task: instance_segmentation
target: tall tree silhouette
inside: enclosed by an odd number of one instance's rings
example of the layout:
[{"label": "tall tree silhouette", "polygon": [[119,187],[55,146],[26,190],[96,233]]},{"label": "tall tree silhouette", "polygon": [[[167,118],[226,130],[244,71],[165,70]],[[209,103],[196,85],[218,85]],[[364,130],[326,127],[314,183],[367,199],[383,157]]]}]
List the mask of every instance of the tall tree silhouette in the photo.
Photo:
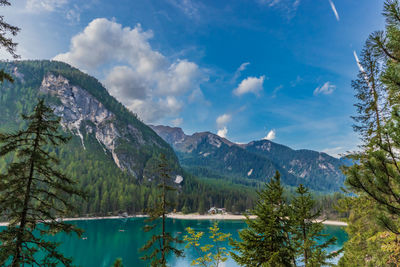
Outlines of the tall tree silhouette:
[{"label": "tall tree silhouette", "polygon": [[59,118],[54,115],[52,110],[46,106],[42,98],[36,106],[32,114],[23,117],[27,124],[26,129],[10,134],[0,134],[0,156],[10,155],[12,162],[5,173],[0,175],[0,212],[9,222],[8,228],[0,232],[0,264],[15,267],[26,264],[34,266],[55,266],[59,264],[70,266],[72,261],[57,251],[57,243],[49,241],[45,236],[60,232],[75,233],[81,234],[81,231],[71,224],[64,223],[56,218],[66,216],[76,209],[68,202],[73,195],[84,196],[82,192],[75,188],[75,182],[63,174],[57,167],[59,161],[52,149],[67,142],[68,138],[59,133]]}]

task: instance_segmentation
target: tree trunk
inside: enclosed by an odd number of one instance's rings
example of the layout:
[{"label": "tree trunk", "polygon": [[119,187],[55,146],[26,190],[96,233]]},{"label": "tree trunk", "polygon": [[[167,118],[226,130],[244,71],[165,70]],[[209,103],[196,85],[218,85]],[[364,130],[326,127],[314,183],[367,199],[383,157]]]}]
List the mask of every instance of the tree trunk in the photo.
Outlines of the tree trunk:
[{"label": "tree trunk", "polygon": [[[34,167],[35,163],[34,156],[38,147],[39,143],[39,126],[36,131],[35,142],[30,161],[30,169],[28,178],[28,182],[26,188],[25,196],[24,200],[23,209],[21,215],[21,220],[17,236],[16,243],[16,247],[12,263],[12,267],[19,267],[20,265],[20,260],[22,251],[23,235],[25,230],[26,224],[27,214],[29,206],[29,202],[31,197],[30,195],[31,187],[33,179]],[[40,119],[39,122],[41,122]]]}]

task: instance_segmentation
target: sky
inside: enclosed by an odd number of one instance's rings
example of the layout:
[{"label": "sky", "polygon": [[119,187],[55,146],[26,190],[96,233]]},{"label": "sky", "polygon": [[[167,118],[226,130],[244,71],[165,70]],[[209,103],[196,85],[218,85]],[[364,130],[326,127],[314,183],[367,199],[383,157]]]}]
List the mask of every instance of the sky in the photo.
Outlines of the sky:
[{"label": "sky", "polygon": [[[181,127],[188,134],[204,131],[210,131],[237,143],[245,143],[255,140],[267,139],[298,149],[311,149],[337,156],[356,149],[360,142],[353,130],[351,117],[356,111],[353,105],[356,101],[350,82],[356,78],[358,70],[355,54],[359,54],[369,34],[384,27],[384,20],[381,14],[384,0],[342,0],[232,0],[228,1],[204,0],[85,0],[15,0],[10,7],[1,7],[1,13],[7,22],[20,27],[21,31],[15,39],[19,43],[17,53],[21,55],[21,59],[52,59],[66,62],[99,79],[110,93],[147,123]],[[0,59],[9,59],[7,53],[0,49]]]}]

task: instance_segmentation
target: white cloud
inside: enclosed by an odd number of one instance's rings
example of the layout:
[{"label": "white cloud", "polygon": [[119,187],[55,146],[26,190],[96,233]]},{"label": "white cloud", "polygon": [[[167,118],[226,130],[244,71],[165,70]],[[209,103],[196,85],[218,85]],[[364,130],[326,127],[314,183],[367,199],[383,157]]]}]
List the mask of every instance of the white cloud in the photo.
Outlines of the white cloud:
[{"label": "white cloud", "polygon": [[68,0],[27,0],[25,10],[33,12],[46,11],[51,12],[63,7],[67,4],[68,4]]},{"label": "white cloud", "polygon": [[149,40],[154,37],[152,31],[144,31],[139,23],[134,28],[122,27],[122,25],[104,18],[99,18],[92,20],[85,29],[71,39],[70,51],[58,55],[53,59],[65,62],[93,74],[97,73],[101,68],[106,76],[104,82],[110,93],[146,122],[154,122],[166,117],[177,116],[183,107],[183,99],[193,95],[193,99],[197,97],[204,97],[199,85],[207,80],[205,73],[197,64],[184,59],[171,62],[161,53],[152,49]]},{"label": "white cloud", "polygon": [[239,72],[243,71],[248,67],[246,66],[250,65],[250,62],[245,62],[241,64],[237,70],[237,72]]},{"label": "white cloud", "polygon": [[347,151],[343,148],[345,147],[339,146],[340,147],[327,148],[321,151],[328,154],[334,157],[340,158],[341,154],[343,154]]},{"label": "white cloud", "polygon": [[333,1],[331,0],[329,0],[330,5],[335,16],[337,21],[340,21],[340,18],[337,10]]},{"label": "white cloud", "polygon": [[248,93],[253,93],[257,95],[259,94],[259,92],[263,90],[263,85],[265,78],[265,76],[263,75],[258,78],[256,77],[248,77],[242,81],[239,85],[233,92],[234,94],[238,96]]},{"label": "white cloud", "polygon": [[231,121],[232,116],[229,114],[224,114],[217,117],[216,122],[219,128],[220,127],[225,126],[227,123]]},{"label": "white cloud", "polygon": [[228,131],[227,127],[223,127],[222,129],[218,130],[217,135],[223,138],[226,138],[227,136]]},{"label": "white cloud", "polygon": [[233,81],[234,83],[241,74],[241,72],[242,72],[246,69],[249,64],[250,66],[250,62],[245,62],[241,64],[237,70],[236,70],[234,75],[232,79],[232,83]]},{"label": "white cloud", "polygon": [[105,85],[108,89],[111,95],[118,95],[121,99],[123,103],[128,104],[130,100],[139,99],[145,99],[149,92],[146,84],[140,84],[142,83],[141,79],[133,69],[127,66],[116,66],[111,70],[107,76],[105,81]]},{"label": "white cloud", "polygon": [[278,92],[282,89],[283,89],[284,86],[282,85],[277,86],[273,91],[272,94],[272,98],[276,98]]},{"label": "white cloud", "polygon": [[274,140],[276,137],[276,131],[274,130],[270,130],[267,135],[262,139],[265,140]]},{"label": "white cloud", "polygon": [[177,119],[173,119],[171,122],[174,127],[180,127],[178,126],[182,125],[183,121],[183,118],[175,118]]},{"label": "white cloud", "polygon": [[332,84],[328,81],[323,86],[319,87],[317,87],[314,91],[314,95],[323,94],[328,95],[333,93],[336,88],[336,86]]},{"label": "white cloud", "polygon": [[357,54],[356,51],[353,51],[353,54],[355,58],[357,65],[360,71],[365,73],[365,70],[361,64]]},{"label": "white cloud", "polygon": [[365,82],[369,85],[367,86],[371,87],[368,75],[367,74],[359,59],[357,54],[356,51],[353,51],[354,56],[358,67],[360,71],[363,75]]}]

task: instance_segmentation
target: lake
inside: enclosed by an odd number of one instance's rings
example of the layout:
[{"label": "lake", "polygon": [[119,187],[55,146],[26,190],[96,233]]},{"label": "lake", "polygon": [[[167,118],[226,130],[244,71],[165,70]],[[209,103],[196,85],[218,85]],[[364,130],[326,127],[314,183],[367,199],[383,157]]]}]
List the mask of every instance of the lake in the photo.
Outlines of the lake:
[{"label": "lake", "polygon": [[[85,239],[80,239],[75,235],[67,235],[61,234],[54,237],[55,240],[63,243],[59,248],[65,255],[74,259],[74,264],[79,266],[88,267],[110,267],[116,258],[122,258],[125,267],[131,267],[149,266],[149,264],[138,259],[142,255],[138,250],[152,234],[141,231],[146,218],[130,218],[128,219],[115,219],[76,221],[72,222],[85,231],[84,235]],[[208,233],[208,227],[212,226],[213,220],[189,220],[167,219],[167,229],[171,231],[174,235],[178,235],[183,238],[186,227],[190,227],[198,231],[203,231]],[[238,239],[238,230],[245,228],[246,224],[242,221],[219,221],[220,232],[231,233],[233,238]],[[347,239],[345,231],[341,227],[335,226],[326,226],[325,233],[338,238],[337,245],[330,248],[330,250],[339,250]],[[170,266],[186,267],[190,266],[190,262],[197,256],[193,250],[185,250],[186,257],[177,259],[173,257],[169,258],[168,262]],[[237,266],[233,260],[229,259],[224,266]]]}]

